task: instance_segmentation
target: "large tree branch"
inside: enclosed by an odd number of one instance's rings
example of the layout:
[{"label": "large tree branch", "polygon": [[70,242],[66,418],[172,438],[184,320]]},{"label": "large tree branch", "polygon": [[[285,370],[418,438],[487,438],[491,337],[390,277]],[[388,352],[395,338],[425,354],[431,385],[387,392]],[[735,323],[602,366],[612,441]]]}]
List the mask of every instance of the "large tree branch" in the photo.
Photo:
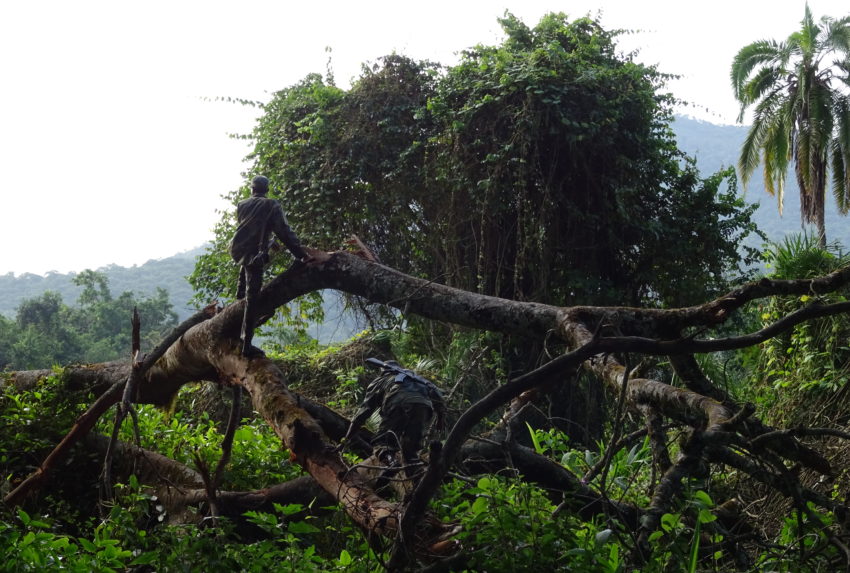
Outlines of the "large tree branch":
[{"label": "large tree branch", "polygon": [[[117,461],[116,470],[124,479],[134,474],[139,482],[153,488],[158,502],[162,504],[170,517],[182,522],[187,519],[184,515],[186,509],[209,501],[202,477],[196,470],[163,455],[119,440],[116,445]],[[252,491],[217,491],[217,498],[222,514],[237,516],[249,510],[262,511],[273,511],[273,503],[287,504],[296,503],[306,506],[312,504],[318,508],[335,504],[335,498],[322,489],[311,476],[302,476],[287,482]],[[111,441],[107,437],[91,432],[84,441],[87,447],[104,454]]]},{"label": "large tree branch", "polygon": [[596,307],[580,306],[568,308],[573,320],[589,324],[609,323],[618,325],[623,332],[637,334],[653,334],[676,331],[691,327],[711,327],[724,323],[733,313],[752,301],[773,296],[782,296],[821,295],[831,293],[850,285],[850,264],[827,275],[810,279],[776,280],[765,278],[744,285],[714,300],[703,304],[685,308],[669,309],[650,309],[627,307]]}]

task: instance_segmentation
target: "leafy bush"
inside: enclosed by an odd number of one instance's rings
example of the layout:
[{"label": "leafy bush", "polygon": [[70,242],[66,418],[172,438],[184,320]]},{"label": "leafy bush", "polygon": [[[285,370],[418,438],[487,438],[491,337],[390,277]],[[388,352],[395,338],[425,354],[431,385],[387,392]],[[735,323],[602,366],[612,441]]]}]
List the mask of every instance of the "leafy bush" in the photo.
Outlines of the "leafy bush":
[{"label": "leafy bush", "polygon": [[[762,354],[759,369],[763,376],[763,383],[773,390],[766,395],[781,400],[822,393],[833,393],[850,382],[850,320],[845,314],[803,322],[790,331],[769,340],[762,345]],[[827,274],[850,263],[850,256],[835,246],[820,248],[817,238],[797,234],[774,246],[766,255],[772,279],[810,278]],[[846,289],[832,294],[820,296],[812,294],[795,297],[775,297],[766,305],[759,309],[761,319],[766,326],[793,312],[813,304],[827,304],[846,301],[850,290]]]},{"label": "leafy bush", "polygon": [[148,556],[122,548],[117,540],[109,537],[107,527],[100,525],[95,528],[93,538],[75,538],[49,531],[51,526],[48,522],[32,517],[22,509],[17,509],[16,523],[7,523],[4,519],[0,521],[0,571],[15,572],[30,571],[63,570],[79,572],[108,572],[127,569],[133,566],[149,563]]}]

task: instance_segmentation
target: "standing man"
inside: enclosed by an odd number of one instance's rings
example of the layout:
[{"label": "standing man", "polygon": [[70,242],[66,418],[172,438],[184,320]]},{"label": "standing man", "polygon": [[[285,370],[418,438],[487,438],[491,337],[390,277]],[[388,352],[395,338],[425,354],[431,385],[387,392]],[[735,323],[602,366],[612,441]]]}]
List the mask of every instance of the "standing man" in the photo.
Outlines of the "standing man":
[{"label": "standing man", "polygon": [[375,452],[380,460],[387,465],[392,465],[396,452],[401,451],[404,465],[410,465],[419,461],[418,454],[421,448],[425,433],[433,415],[437,416],[437,428],[442,429],[445,413],[445,406],[441,392],[433,383],[410,370],[401,368],[396,361],[383,362],[370,357],[367,362],[382,367],[382,373],[369,384],[362,404],[354,416],[344,439],[347,439],[356,432],[375,410],[379,409],[381,419],[379,429],[372,442]]},{"label": "standing man", "polygon": [[263,356],[262,351],[251,345],[256,318],[254,305],[262,284],[263,267],[269,262],[269,250],[276,246],[270,238],[272,233],[286,246],[296,259],[302,262],[308,262],[310,258],[295,234],[289,226],[280,203],[266,196],[269,190],[269,178],[257,175],[252,181],[252,196],[240,202],[237,207],[237,228],[230,244],[230,253],[235,262],[241,266],[237,290],[237,299],[246,298],[241,334],[242,340],[242,355],[246,357]]}]

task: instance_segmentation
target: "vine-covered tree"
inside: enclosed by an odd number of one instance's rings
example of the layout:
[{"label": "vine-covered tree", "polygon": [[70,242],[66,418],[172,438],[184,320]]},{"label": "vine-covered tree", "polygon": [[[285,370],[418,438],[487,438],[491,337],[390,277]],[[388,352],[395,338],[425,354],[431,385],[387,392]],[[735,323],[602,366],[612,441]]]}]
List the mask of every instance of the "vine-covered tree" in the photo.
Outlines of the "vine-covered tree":
[{"label": "vine-covered tree", "polygon": [[850,16],[835,19],[825,16],[816,24],[807,3],[799,29],[783,41],[761,40],[745,46],[736,55],[731,66],[731,78],[735,96],[741,105],[740,122],[747,109],[754,106],[753,122],[740,152],[739,167],[744,183],[762,163],[766,190],[777,197],[781,215],[787,170],[793,158],[800,195],[802,223],[815,225],[822,246],[826,245],[824,215],[828,173],[832,174],[832,189],[839,212],[846,215],[850,206],[850,74]]},{"label": "vine-covered tree", "polygon": [[[271,176],[273,186],[284,192],[287,211],[299,233],[315,244],[338,244],[352,233],[365,240],[382,261],[410,273],[485,294],[558,304],[626,302],[684,304],[721,292],[728,270],[740,271],[754,260],[754,252],[741,244],[755,230],[729,171],[701,180],[693,165],[677,150],[670,126],[672,99],[661,91],[666,76],[617,52],[615,36],[587,18],[570,21],[562,14],[550,14],[532,29],[509,14],[501,21],[507,37],[500,46],[477,46],[464,52],[459,65],[446,69],[393,54],[365,69],[348,92],[327,84],[316,74],[273,95],[254,131],[253,171]],[[232,226],[226,215],[218,229],[215,249],[201,260],[194,284],[212,294],[224,289],[219,262]],[[234,202],[246,194],[245,188],[233,195]]]}]

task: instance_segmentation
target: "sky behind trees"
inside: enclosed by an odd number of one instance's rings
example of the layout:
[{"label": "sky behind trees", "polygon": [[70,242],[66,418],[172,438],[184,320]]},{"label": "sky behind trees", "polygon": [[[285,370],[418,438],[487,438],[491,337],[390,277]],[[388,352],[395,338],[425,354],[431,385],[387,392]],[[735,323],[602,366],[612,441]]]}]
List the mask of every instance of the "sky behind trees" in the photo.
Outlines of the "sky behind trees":
[{"label": "sky behind trees", "polygon": [[[241,185],[247,145],[226,135],[249,132],[258,110],[215,100],[218,96],[267,101],[271,92],[293,84],[311,72],[325,73],[329,63],[338,85],[346,87],[363,63],[395,51],[411,57],[454,64],[458,51],[477,43],[494,44],[503,39],[497,20],[507,8],[532,27],[545,12],[562,11],[573,17],[600,15],[603,27],[639,30],[619,42],[624,50],[640,49],[637,59],[683,77],[668,86],[673,93],[693,104],[679,111],[716,123],[732,123],[738,113],[728,78],[733,55],[744,45],[763,38],[782,39],[797,29],[804,12],[804,0],[685,2],[669,0],[570,0],[559,2],[532,0],[476,0],[460,2],[294,2],[278,0],[247,0],[239,3],[195,0],[135,2],[36,0],[0,4],[0,49],[3,53],[0,98],[0,185],[2,208],[0,273],[34,273],[79,271],[113,263],[128,266],[192,249],[211,238],[217,210],[228,208],[219,196]],[[810,0],[813,15],[840,17],[850,11],[845,1]],[[800,224],[786,217],[790,228]]]}]

